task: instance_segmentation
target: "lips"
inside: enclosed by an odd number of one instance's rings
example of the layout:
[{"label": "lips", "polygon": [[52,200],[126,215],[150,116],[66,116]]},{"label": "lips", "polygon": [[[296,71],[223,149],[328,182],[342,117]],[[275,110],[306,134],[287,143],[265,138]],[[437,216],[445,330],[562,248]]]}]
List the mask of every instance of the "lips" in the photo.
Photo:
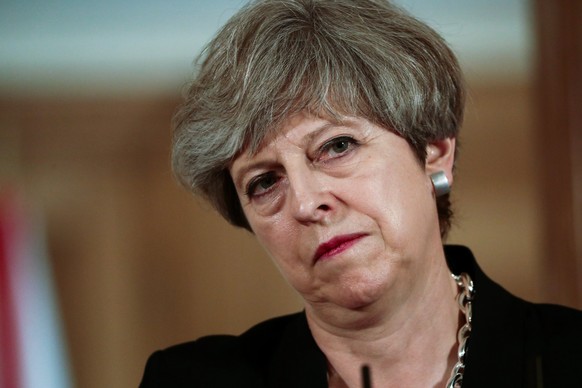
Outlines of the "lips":
[{"label": "lips", "polygon": [[352,246],[366,235],[362,233],[354,233],[345,235],[337,236],[319,245],[315,253],[314,258],[314,263],[322,259],[326,259],[336,255],[344,251]]}]

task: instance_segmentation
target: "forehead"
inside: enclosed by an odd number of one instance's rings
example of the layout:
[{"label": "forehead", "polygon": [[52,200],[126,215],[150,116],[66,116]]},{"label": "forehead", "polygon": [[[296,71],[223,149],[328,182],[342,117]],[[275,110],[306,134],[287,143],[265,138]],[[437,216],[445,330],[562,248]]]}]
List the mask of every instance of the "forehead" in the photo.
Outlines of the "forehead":
[{"label": "forehead", "polygon": [[284,160],[294,154],[303,154],[315,144],[320,142],[332,132],[348,131],[360,141],[368,141],[376,136],[392,132],[376,125],[364,118],[358,117],[341,117],[339,120],[306,114],[292,116],[277,129],[273,131],[263,141],[256,151],[252,151],[248,147],[235,157],[227,168],[237,187],[243,181],[246,174],[252,171],[266,169]]},{"label": "forehead", "polygon": [[241,152],[241,154],[247,154],[253,156],[259,153],[266,148],[284,140],[291,141],[297,141],[307,135],[309,141],[314,136],[309,134],[324,127],[330,127],[336,125],[341,125],[343,121],[338,118],[336,119],[304,112],[300,112],[292,115],[285,119],[279,125],[267,130],[259,145],[253,149],[253,147],[248,147]]},{"label": "forehead", "polygon": [[358,129],[368,133],[372,124],[366,118],[348,116],[336,117],[327,117],[306,113],[300,113],[290,117],[279,126],[268,131],[255,149],[250,145],[240,151],[235,157],[228,168],[232,171],[232,166],[239,161],[245,160],[249,161],[271,149],[274,149],[284,144],[304,148],[310,145],[319,135],[327,130],[338,127]]},{"label": "forehead", "polygon": [[284,145],[298,148],[302,148],[310,144],[315,136],[322,131],[334,126],[341,125],[340,122],[302,113],[292,116],[285,121],[280,126],[269,131],[255,150],[248,146],[237,155],[230,164],[228,168],[232,175],[240,166],[261,159],[263,155]]}]

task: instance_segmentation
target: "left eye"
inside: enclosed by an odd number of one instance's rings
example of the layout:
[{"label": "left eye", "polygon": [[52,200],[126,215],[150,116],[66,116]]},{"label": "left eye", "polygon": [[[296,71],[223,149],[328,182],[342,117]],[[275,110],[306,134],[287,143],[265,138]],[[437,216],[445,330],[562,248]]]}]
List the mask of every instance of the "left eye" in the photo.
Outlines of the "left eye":
[{"label": "left eye", "polygon": [[326,156],[332,158],[341,156],[346,153],[352,148],[356,145],[356,141],[352,138],[348,136],[342,136],[333,139],[324,144],[321,151],[322,156]]},{"label": "left eye", "polygon": [[268,172],[252,179],[247,188],[246,192],[247,196],[251,197],[255,197],[263,195],[271,190],[274,185],[278,182],[278,178],[273,172]]}]

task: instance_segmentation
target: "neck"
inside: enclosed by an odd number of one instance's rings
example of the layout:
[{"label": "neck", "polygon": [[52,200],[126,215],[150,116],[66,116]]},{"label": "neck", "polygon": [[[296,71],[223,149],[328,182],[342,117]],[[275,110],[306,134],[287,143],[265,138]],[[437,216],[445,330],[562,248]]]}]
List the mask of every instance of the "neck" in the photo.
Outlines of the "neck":
[{"label": "neck", "polygon": [[442,263],[417,289],[413,288],[405,303],[391,304],[384,300],[356,311],[340,311],[332,306],[319,306],[307,305],[306,310],[309,325],[316,342],[327,358],[332,372],[330,381],[341,381],[344,386],[357,388],[361,387],[360,367],[365,364],[369,365],[372,373],[372,387],[425,387],[444,386],[456,361],[456,336],[459,325],[459,309],[456,301],[457,287],[450,274],[443,257]]}]

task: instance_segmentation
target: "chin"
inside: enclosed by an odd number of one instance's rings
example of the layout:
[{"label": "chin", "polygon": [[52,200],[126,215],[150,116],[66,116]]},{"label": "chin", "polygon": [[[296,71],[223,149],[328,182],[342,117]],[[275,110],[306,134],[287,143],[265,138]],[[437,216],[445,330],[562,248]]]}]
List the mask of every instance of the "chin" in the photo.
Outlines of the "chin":
[{"label": "chin", "polygon": [[381,299],[385,295],[387,287],[385,282],[381,282],[376,279],[371,279],[359,279],[356,281],[347,282],[342,286],[335,290],[332,302],[337,305],[352,310],[365,310],[367,309]]}]

